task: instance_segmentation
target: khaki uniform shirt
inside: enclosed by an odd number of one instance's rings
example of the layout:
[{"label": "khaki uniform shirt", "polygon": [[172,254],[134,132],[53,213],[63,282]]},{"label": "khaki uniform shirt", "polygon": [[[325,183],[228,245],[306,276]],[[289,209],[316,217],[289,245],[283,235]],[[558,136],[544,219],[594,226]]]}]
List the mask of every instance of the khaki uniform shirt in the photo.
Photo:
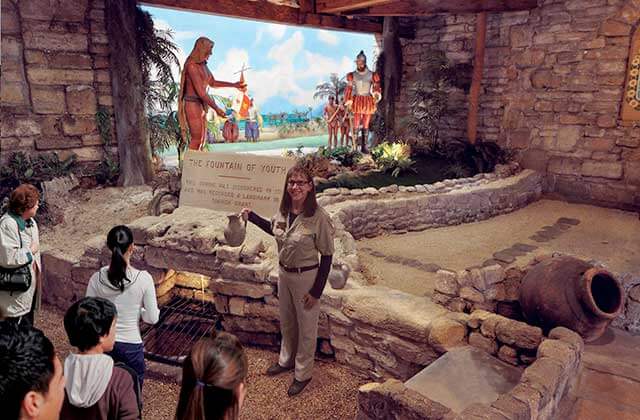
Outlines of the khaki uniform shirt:
[{"label": "khaki uniform shirt", "polygon": [[318,254],[325,256],[334,255],[334,235],[335,229],[327,212],[319,206],[313,216],[307,217],[302,214],[298,215],[289,227],[288,218],[278,213],[271,220],[272,228],[277,244],[280,263],[289,268],[300,268],[318,264]]}]

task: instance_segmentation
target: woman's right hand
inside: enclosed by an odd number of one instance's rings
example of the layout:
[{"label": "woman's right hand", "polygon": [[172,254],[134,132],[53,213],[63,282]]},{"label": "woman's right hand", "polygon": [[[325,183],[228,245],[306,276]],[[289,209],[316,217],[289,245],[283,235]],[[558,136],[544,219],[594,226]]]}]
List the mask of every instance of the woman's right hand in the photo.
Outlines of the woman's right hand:
[{"label": "woman's right hand", "polygon": [[240,213],[240,214],[242,218],[245,222],[247,221],[252,210],[248,208],[243,208]]}]

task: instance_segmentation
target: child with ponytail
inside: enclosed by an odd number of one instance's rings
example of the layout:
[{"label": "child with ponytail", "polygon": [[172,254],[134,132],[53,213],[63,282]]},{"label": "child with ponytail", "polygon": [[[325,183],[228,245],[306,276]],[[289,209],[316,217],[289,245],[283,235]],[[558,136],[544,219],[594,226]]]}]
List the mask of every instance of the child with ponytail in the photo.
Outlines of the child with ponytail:
[{"label": "child with ponytail", "polygon": [[138,270],[131,266],[130,259],[134,249],[133,234],[127,226],[119,225],[111,229],[107,236],[107,246],[111,252],[111,263],[92,275],[87,288],[86,297],[102,297],[112,302],[116,306],[118,315],[116,323],[116,341],[113,350],[109,353],[115,361],[124,363],[137,373],[140,387],[143,381],[145,368],[144,361],[144,350],[139,325],[140,319],[149,324],[155,324],[159,318],[159,310],[157,302],[153,277],[146,271]]},{"label": "child with ponytail", "polygon": [[195,344],[183,364],[182,381],[175,420],[237,420],[245,397],[245,379],[247,375],[248,362],[242,346],[236,337],[228,333],[220,332],[214,337],[202,339]]}]

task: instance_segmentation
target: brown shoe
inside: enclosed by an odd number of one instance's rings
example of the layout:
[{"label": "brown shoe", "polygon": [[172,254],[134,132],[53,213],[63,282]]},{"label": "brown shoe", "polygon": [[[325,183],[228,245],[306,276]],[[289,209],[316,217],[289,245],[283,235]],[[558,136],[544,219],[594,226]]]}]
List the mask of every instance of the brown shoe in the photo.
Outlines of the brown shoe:
[{"label": "brown shoe", "polygon": [[292,397],[301,393],[311,380],[311,379],[306,380],[301,382],[294,379],[293,383],[291,385],[288,390],[288,394],[291,398]]},{"label": "brown shoe", "polygon": [[287,368],[280,366],[277,362],[271,366],[267,369],[266,374],[269,376],[275,376],[288,371],[292,370],[294,368]]}]

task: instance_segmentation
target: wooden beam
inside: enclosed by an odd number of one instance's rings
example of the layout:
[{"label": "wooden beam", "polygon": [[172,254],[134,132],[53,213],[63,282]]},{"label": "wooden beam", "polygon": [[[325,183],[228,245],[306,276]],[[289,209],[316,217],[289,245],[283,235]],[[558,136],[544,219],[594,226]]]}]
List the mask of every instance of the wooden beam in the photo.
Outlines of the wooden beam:
[{"label": "wooden beam", "polygon": [[300,12],[303,13],[316,13],[316,9],[315,0],[298,0],[298,2],[300,6]]},{"label": "wooden beam", "polygon": [[317,3],[317,12],[329,14],[342,13],[354,10],[395,2],[395,0],[319,0]]},{"label": "wooden beam", "polygon": [[355,32],[376,33],[382,33],[382,24],[381,20],[374,18],[363,19],[340,16],[301,12],[299,8],[277,5],[264,1],[210,0],[141,0],[140,3],[150,6],[163,7],[200,12],[229,17],[294,25]]},{"label": "wooden beam", "polygon": [[483,12],[478,14],[476,22],[476,33],[475,54],[472,81],[469,97],[469,103],[467,125],[467,131],[468,139],[471,144],[475,144],[477,137],[478,107],[483,72],[486,40],[487,18],[487,13]]},{"label": "wooden beam", "polygon": [[498,12],[529,10],[537,7],[537,0],[455,0],[451,1],[433,0],[397,0],[393,2],[352,11],[348,14],[355,16],[422,16],[440,13],[465,13]]},{"label": "wooden beam", "polygon": [[385,132],[384,139],[392,140],[395,136],[395,102],[397,95],[400,91],[402,74],[402,49],[399,37],[400,28],[397,17],[385,17],[383,25],[382,46],[383,70],[382,68],[383,84],[382,111],[384,122]]}]

